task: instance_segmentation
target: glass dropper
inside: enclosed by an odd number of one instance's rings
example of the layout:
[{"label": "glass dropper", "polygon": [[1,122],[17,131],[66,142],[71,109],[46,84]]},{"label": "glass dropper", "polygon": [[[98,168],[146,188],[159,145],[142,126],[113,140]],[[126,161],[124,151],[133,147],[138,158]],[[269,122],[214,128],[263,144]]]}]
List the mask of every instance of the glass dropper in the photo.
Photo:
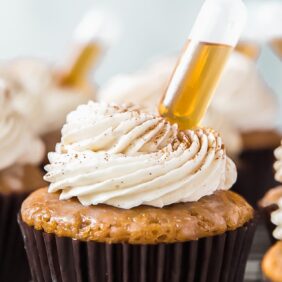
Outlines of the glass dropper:
[{"label": "glass dropper", "polygon": [[232,51],[237,44],[246,21],[246,8],[241,0],[206,0],[203,5],[193,27],[187,43],[184,48],[183,52],[179,59],[169,83],[164,96],[160,103],[159,108],[160,114],[173,123],[177,123],[180,129],[187,129],[196,127],[204,116],[220,79],[225,65]]}]

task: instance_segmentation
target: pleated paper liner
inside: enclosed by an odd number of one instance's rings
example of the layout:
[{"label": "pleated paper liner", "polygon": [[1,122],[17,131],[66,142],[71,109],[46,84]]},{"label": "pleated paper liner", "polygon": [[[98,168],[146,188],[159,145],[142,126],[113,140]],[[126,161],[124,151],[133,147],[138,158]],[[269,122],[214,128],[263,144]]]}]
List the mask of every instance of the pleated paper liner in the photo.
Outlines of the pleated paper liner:
[{"label": "pleated paper liner", "polygon": [[15,193],[7,195],[0,194],[0,282],[25,282],[30,281],[30,273],[21,233],[17,221],[17,215],[19,211],[22,201],[26,198],[27,194],[23,193]]},{"label": "pleated paper liner", "polygon": [[274,175],[273,164],[275,160],[273,152],[273,149],[265,149],[263,150],[246,150],[241,154],[239,158],[239,162],[237,166],[238,173],[238,177],[236,182],[232,188],[233,191],[243,196],[249,203],[255,207],[257,202],[262,198],[270,187],[275,187],[277,184],[274,179]]},{"label": "pleated paper liner", "polygon": [[150,245],[116,244],[99,243],[95,242],[74,240],[70,238],[56,236],[42,231],[38,231],[24,223],[19,216],[19,222],[25,241],[25,245],[34,282],[62,281],[67,282],[183,282],[195,281],[208,282],[238,282],[243,280],[246,263],[253,239],[256,224],[256,220],[251,221],[244,226],[234,231],[227,232],[222,235],[205,238],[194,241],[179,243]]},{"label": "pleated paper liner", "polygon": [[271,213],[276,210],[278,209],[278,205],[274,204],[273,204],[266,207],[259,207],[259,210],[262,216],[261,216],[263,220],[265,225],[268,232],[269,238],[272,244],[273,244],[277,241],[273,236],[273,232],[276,226],[271,222]]}]

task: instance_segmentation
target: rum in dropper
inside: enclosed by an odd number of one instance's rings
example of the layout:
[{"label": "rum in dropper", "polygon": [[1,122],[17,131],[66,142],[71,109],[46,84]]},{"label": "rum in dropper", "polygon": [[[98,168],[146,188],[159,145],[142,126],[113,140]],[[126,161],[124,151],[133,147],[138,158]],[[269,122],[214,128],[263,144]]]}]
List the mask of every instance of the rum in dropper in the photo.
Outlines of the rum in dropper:
[{"label": "rum in dropper", "polygon": [[59,81],[61,85],[66,86],[70,86],[80,88],[85,88],[88,83],[87,77],[91,69],[97,60],[100,56],[102,51],[101,47],[95,42],[89,42],[84,44],[81,43],[76,46],[73,54],[72,55],[72,59],[67,67],[63,71],[60,75]]},{"label": "rum in dropper", "polygon": [[159,109],[160,114],[168,119],[170,122],[178,124],[180,129],[192,128],[198,125],[204,115],[218,83],[223,69],[228,58],[234,47],[226,45],[212,43],[198,42],[189,40],[187,45],[178,63],[165,94],[160,104]]}]

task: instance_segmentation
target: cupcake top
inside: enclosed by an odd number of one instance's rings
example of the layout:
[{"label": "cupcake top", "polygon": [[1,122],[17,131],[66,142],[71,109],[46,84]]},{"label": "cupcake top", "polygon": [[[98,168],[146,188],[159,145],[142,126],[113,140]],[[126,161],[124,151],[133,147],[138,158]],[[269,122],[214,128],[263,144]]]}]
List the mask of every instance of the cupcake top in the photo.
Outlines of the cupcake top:
[{"label": "cupcake top", "polygon": [[13,104],[13,94],[7,85],[5,80],[0,79],[0,150],[0,170],[5,169],[12,165],[19,164],[38,164],[42,160],[44,152],[44,144],[31,132],[27,123],[23,116],[16,110]]},{"label": "cupcake top", "polygon": [[60,198],[64,200],[75,197],[84,205],[90,205],[105,204],[126,209],[142,205],[161,207],[175,203],[196,201],[205,196],[213,194],[217,190],[225,190],[230,188],[236,180],[236,169],[233,163],[226,155],[224,146],[221,138],[217,132],[211,129],[200,128],[183,132],[178,130],[177,124],[172,125],[161,117],[143,112],[129,107],[110,104],[89,102],[68,115],[66,123],[63,128],[61,141],[56,147],[56,152],[49,153],[50,164],[46,166],[47,173],[44,179],[50,182],[49,193],[61,191]]},{"label": "cupcake top", "polygon": [[54,72],[51,66],[38,60],[32,59],[21,59],[3,63],[0,67],[0,76],[5,78],[6,81],[12,91],[13,97],[13,102],[16,108],[25,118],[36,134],[43,134],[60,129],[65,121],[66,114],[75,108],[80,104],[88,101],[92,97],[81,93],[79,91],[72,89],[60,87],[57,82]]},{"label": "cupcake top", "polygon": [[[213,100],[207,114],[202,122],[202,124],[212,127],[220,131],[224,139],[228,151],[233,154],[239,153],[242,149],[243,143],[241,139],[241,133],[245,132],[266,130],[266,131],[275,129],[279,109],[277,101],[271,90],[262,79],[253,61],[242,55],[234,51],[227,64]],[[153,65],[148,69],[129,75],[119,75],[111,80],[99,93],[99,99],[102,101],[123,103],[121,102],[133,103],[148,107],[155,110],[161,97],[165,92],[169,79],[172,73],[177,60],[170,58]],[[261,114],[257,115],[258,111]]]}]

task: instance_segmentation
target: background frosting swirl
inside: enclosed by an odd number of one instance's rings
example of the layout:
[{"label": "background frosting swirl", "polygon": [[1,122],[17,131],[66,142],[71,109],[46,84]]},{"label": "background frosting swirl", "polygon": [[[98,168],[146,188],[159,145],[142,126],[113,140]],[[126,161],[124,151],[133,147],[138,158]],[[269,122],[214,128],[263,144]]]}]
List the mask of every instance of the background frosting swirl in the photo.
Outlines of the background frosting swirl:
[{"label": "background frosting swirl", "polygon": [[9,86],[12,90],[13,96],[13,102],[15,107],[25,118],[35,133],[41,135],[61,128],[65,121],[66,115],[80,104],[86,102],[92,98],[92,94],[87,95],[71,88],[61,87],[57,82],[54,71],[51,65],[35,59],[18,59],[0,65],[0,75],[4,77]]},{"label": "background frosting swirl", "polygon": [[19,164],[38,164],[42,160],[44,152],[44,146],[42,142],[37,138],[33,134],[29,129],[25,119],[14,109],[12,101],[12,95],[6,84],[4,80],[0,79],[0,150],[0,168],[1,170],[10,166],[16,163]]},{"label": "background frosting swirl", "polygon": [[271,219],[272,223],[276,225],[276,227],[273,232],[273,237],[279,240],[282,240],[282,198],[280,198],[277,204],[278,205],[278,209],[271,213]]},{"label": "background frosting swirl", "polygon": [[[274,231],[273,234],[274,237],[279,240],[282,240],[282,198],[280,198],[277,204],[278,204],[278,209],[275,211],[271,213],[271,222],[277,226]],[[275,179],[280,182],[282,183],[282,142],[281,140],[281,144],[274,152],[275,156],[277,160],[276,161],[274,164],[275,174]]]},{"label": "background frosting swirl", "polygon": [[221,138],[218,133],[210,129],[203,129],[189,130],[185,132],[178,131],[177,125],[172,125],[160,117],[142,112],[138,110],[111,104],[89,102],[87,105],[80,106],[73,112],[68,115],[67,122],[63,128],[61,143],[57,144],[56,152],[49,153],[50,164],[46,166],[47,173],[44,179],[50,182],[49,192],[61,191],[60,199],[68,199],[76,196],[83,205],[104,203],[110,205],[123,208],[130,208],[144,204],[159,207],[179,202],[195,201],[220,189],[229,189],[236,180],[236,169],[232,161],[226,156],[225,151]]},{"label": "background frosting swirl", "polygon": [[275,179],[280,182],[282,183],[282,140],[281,143],[280,147],[277,148],[274,153],[277,160],[276,161],[274,164],[274,168],[276,172],[275,175]]}]

